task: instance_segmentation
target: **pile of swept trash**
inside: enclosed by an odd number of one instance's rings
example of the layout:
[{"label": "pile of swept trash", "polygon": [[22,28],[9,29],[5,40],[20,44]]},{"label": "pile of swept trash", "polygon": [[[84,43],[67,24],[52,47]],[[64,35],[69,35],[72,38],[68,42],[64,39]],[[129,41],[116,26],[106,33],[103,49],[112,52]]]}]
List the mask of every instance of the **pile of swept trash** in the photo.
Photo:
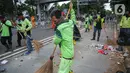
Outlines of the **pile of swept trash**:
[{"label": "pile of swept trash", "polygon": [[129,67],[130,69],[130,64],[127,64],[130,62],[130,58],[126,58],[129,56],[129,53],[127,52],[124,53],[124,47],[120,47],[120,45],[118,48],[114,46],[105,44],[104,45],[99,44],[95,45],[92,46],[96,48],[98,53],[104,55],[106,55],[110,58],[108,58],[110,62],[110,66],[108,70],[105,72],[103,73],[130,73],[130,72],[126,71],[128,70]]}]

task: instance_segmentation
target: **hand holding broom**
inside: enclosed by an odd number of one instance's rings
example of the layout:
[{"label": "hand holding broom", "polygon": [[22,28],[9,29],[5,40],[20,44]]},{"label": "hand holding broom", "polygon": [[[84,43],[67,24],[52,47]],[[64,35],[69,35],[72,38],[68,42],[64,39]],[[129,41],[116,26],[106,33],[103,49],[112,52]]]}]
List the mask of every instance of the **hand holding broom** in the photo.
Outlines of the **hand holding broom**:
[{"label": "hand holding broom", "polygon": [[73,6],[72,1],[70,0],[70,4],[69,9],[66,16],[66,19],[68,19],[68,16]]}]

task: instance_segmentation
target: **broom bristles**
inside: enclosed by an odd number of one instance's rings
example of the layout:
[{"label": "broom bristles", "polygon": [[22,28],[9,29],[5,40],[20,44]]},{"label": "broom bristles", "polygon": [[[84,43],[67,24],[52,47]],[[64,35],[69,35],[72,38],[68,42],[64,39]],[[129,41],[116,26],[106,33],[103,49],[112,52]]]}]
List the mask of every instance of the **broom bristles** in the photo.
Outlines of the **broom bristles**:
[{"label": "broom bristles", "polygon": [[42,49],[43,45],[42,43],[37,41],[38,40],[33,40],[34,47],[37,53],[39,53],[41,47]]},{"label": "broom bristles", "polygon": [[54,61],[50,60],[48,61],[35,72],[36,73],[53,73],[53,62]]}]

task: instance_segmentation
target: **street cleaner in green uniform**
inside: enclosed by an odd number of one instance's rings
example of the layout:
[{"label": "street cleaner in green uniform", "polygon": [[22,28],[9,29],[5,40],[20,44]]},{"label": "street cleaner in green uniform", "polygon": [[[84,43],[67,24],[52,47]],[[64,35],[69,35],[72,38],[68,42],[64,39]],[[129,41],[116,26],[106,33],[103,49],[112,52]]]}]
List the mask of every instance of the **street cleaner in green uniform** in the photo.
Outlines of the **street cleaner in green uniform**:
[{"label": "street cleaner in green uniform", "polygon": [[32,43],[31,41],[33,40],[31,37],[31,33],[32,25],[30,21],[22,15],[21,14],[20,18],[23,22],[22,23],[23,26],[22,27],[23,33],[24,31],[24,36],[26,36],[26,42],[27,48],[27,52],[25,52],[25,55],[29,55],[33,50]]},{"label": "street cleaner in green uniform", "polygon": [[86,15],[85,22],[85,32],[89,31],[87,32],[89,32],[90,28],[89,30],[90,23],[88,15]]},{"label": "street cleaner in green uniform", "polygon": [[[61,13],[63,11],[58,10],[54,11],[51,15],[55,21],[56,27],[57,25],[54,38],[54,44],[59,45],[57,44],[61,43],[61,47],[60,48],[62,56],[61,57],[61,61],[59,67],[58,73],[72,73],[71,69],[70,69],[72,65],[74,55],[74,51],[73,36],[73,31],[74,25],[76,22],[75,13],[73,9],[72,8],[73,4],[72,6],[72,3],[70,3],[70,7],[71,19],[69,20],[65,20]],[[51,57],[53,57],[52,55]]]},{"label": "street cleaner in green uniform", "polygon": [[127,45],[125,46],[129,46],[130,44],[130,11],[127,11],[122,17],[121,21],[120,22],[120,31],[118,39],[118,44],[123,46]]},{"label": "street cleaner in green uniform", "polygon": [[105,21],[102,15],[100,15],[102,16],[98,15],[96,21],[95,19],[94,27],[93,38],[90,40],[95,40],[96,34],[97,30],[98,32],[97,41],[99,41],[101,33],[102,28],[104,25]]},{"label": "street cleaner in green uniform", "polygon": [[23,22],[20,18],[19,16],[16,23],[17,23],[17,42],[19,44],[15,47],[18,47],[16,48],[21,47],[21,40],[24,39],[25,41],[24,28],[23,26],[25,25],[22,24]]},{"label": "street cleaner in green uniform", "polygon": [[12,25],[11,21],[5,19],[5,16],[4,19],[2,21],[0,30],[1,34],[1,41],[2,45],[4,45],[5,46],[7,50],[5,52],[13,51],[12,46],[12,32],[11,27],[12,29]]}]

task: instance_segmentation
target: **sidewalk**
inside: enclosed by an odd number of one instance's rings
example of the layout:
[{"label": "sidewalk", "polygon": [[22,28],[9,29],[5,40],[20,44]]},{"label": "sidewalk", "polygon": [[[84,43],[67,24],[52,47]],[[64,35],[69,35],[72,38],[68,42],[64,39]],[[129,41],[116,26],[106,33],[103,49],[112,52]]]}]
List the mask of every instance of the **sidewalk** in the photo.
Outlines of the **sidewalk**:
[{"label": "sidewalk", "polygon": [[[92,31],[90,32],[84,33],[83,31],[82,36],[82,37],[81,41],[77,42],[77,44],[75,46],[75,54],[74,63],[72,67],[72,68],[74,72],[75,73],[104,73],[109,67],[109,60],[107,55],[98,54],[97,50],[95,49],[97,48],[91,47],[90,46],[90,45],[95,44],[104,44],[106,37],[104,33],[104,31],[102,31],[102,35],[99,42],[95,41],[91,41],[90,39],[92,38],[92,33],[93,35]],[[7,69],[7,72],[4,73],[35,73],[35,71],[39,68],[47,61],[53,50],[53,43],[51,43],[48,45],[43,47],[38,55],[37,53],[36,55],[36,52],[33,52],[31,55],[27,56],[22,56],[18,55],[9,59],[9,63],[8,63],[3,67]],[[57,73],[58,65],[60,61],[59,54],[60,52],[58,47],[55,54],[54,63],[54,73]]]}]

